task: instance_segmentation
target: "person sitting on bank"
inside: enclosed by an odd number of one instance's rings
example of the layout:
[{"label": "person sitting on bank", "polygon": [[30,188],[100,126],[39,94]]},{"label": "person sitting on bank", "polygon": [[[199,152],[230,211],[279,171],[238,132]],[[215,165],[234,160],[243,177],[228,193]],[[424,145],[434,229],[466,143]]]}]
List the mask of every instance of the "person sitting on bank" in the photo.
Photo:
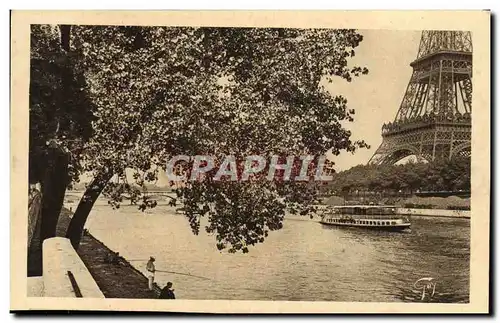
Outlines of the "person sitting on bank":
[{"label": "person sitting on bank", "polygon": [[172,284],[173,283],[169,282],[167,284],[162,290],[159,297],[161,299],[175,299],[175,296],[174,291],[172,288],[171,290]]},{"label": "person sitting on bank", "polygon": [[148,272],[148,286],[150,290],[153,290],[153,286],[155,273],[155,266],[154,264],[155,258],[151,256],[147,264],[146,269]]}]

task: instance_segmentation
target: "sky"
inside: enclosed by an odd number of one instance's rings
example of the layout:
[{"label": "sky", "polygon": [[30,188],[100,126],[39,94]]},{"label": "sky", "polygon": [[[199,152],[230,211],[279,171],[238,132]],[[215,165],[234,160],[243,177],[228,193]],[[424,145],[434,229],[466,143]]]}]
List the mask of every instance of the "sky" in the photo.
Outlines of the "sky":
[{"label": "sky", "polygon": [[353,141],[362,139],[370,145],[370,149],[361,149],[354,153],[343,152],[338,156],[329,157],[335,164],[334,168],[338,171],[345,170],[357,165],[367,163],[382,141],[381,128],[383,124],[392,121],[396,115],[412,73],[411,62],[416,59],[421,33],[420,31],[374,30],[360,30],[359,32],[364,36],[350,64],[354,65],[365,66],[369,69],[369,74],[355,78],[350,83],[340,79],[324,86],[334,95],[342,94],[348,101],[348,109],[355,109],[354,122],[345,125],[351,132]]}]

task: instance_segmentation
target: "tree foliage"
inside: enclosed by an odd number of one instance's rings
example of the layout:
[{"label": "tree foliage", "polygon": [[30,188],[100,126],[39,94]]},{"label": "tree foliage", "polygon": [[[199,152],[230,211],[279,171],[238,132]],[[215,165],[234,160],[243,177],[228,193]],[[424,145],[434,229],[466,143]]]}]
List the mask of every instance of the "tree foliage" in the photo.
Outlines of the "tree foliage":
[{"label": "tree foliage", "polygon": [[470,191],[470,178],[471,170],[470,157],[457,157],[450,160],[438,160],[428,163],[410,163],[399,165],[359,165],[348,170],[335,174],[332,182],[329,186],[329,190],[337,194],[344,193],[351,193],[356,191],[385,192],[396,192],[413,193],[417,191]]},{"label": "tree foliage", "polygon": [[[130,194],[141,209],[157,205],[145,193],[146,184],[157,179],[159,169],[164,169],[168,160],[175,155],[210,155],[221,161],[225,155],[244,156],[257,154],[267,157],[274,155],[323,155],[330,149],[336,156],[343,150],[351,152],[366,145],[363,141],[351,142],[349,131],[342,127],[342,120],[352,121],[354,111],[347,108],[347,99],[327,91],[324,84],[337,76],[349,82],[355,77],[368,72],[366,68],[348,65],[363,37],[353,30],[249,28],[220,28],[104,26],[72,26],[71,62],[75,75],[83,75],[85,82],[79,89],[69,89],[64,96],[75,98],[93,113],[84,115],[84,124],[91,124],[92,136],[74,135],[81,139],[74,170],[92,174],[93,178],[72,220],[68,234],[78,245],[79,235],[96,198],[104,191],[116,208],[125,194]],[[290,208],[304,215],[310,212],[317,190],[314,183],[296,183],[256,180],[246,182],[214,181],[207,177],[198,181],[184,183],[176,192],[185,205],[186,214],[194,233],[199,233],[201,216],[208,216],[209,224],[204,230],[216,233],[218,249],[248,252],[248,246],[263,242],[269,231],[281,228],[285,209]],[[126,175],[127,168],[136,171],[131,181]],[[73,96],[79,90],[83,97]]]},{"label": "tree foliage", "polygon": [[46,156],[50,146],[60,148],[63,152],[72,152],[70,170],[73,180],[78,180],[78,171],[74,168],[78,166],[79,155],[84,144],[92,135],[92,127],[94,104],[89,98],[86,89],[86,79],[83,71],[73,68],[80,58],[76,55],[71,55],[62,48],[59,29],[53,26],[39,25],[31,25],[30,75],[30,125],[29,131],[30,183],[43,182],[44,171],[49,167],[50,159]]}]

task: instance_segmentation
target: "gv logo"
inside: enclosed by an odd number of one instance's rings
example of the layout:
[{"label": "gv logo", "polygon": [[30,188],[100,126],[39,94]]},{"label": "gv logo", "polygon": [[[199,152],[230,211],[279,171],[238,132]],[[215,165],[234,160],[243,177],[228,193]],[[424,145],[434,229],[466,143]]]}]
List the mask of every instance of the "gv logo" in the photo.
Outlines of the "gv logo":
[{"label": "gv logo", "polygon": [[418,280],[414,283],[414,288],[418,290],[418,292],[422,292],[421,300],[423,301],[427,296],[429,300],[435,295],[436,282],[434,282],[434,278],[430,277],[426,277]]}]

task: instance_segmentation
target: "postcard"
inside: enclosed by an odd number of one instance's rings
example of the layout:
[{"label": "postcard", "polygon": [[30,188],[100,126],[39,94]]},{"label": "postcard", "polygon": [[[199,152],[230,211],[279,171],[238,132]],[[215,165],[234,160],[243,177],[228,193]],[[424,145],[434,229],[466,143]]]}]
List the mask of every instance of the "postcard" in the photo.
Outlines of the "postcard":
[{"label": "postcard", "polygon": [[207,313],[485,313],[489,312],[490,76],[490,11],[12,11],[11,16],[11,311],[82,310]]}]

